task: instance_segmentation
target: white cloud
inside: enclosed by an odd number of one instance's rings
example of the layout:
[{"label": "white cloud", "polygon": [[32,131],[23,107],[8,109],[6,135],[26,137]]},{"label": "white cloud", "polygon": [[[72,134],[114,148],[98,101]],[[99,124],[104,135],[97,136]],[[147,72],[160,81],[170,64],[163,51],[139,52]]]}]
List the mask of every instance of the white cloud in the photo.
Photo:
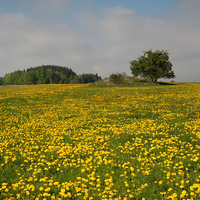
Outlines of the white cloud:
[{"label": "white cloud", "polygon": [[[176,81],[200,81],[200,58],[199,54],[200,50],[200,27],[196,25],[199,23],[199,12],[197,7],[200,7],[200,1],[196,0],[191,0],[189,5],[187,0],[180,2],[177,8],[170,13],[170,15],[162,19],[156,19],[144,17],[131,10],[120,7],[116,7],[103,10],[100,16],[91,10],[83,11],[75,18],[78,20],[74,27],[78,26],[76,30],[63,21],[62,24],[54,24],[47,23],[42,20],[40,22],[34,18],[28,18],[21,14],[0,14],[0,57],[1,61],[0,68],[0,76],[18,69],[26,69],[27,67],[36,66],[44,64],[55,64],[70,67],[77,73],[97,73],[103,77],[108,76],[112,73],[123,71],[130,75],[129,61],[136,59],[145,51],[150,49],[154,50],[159,49],[169,50],[171,60],[174,66],[174,70],[177,77]],[[54,7],[57,13],[64,11],[62,6],[67,3],[65,6],[72,6],[71,1],[58,0],[61,2]],[[45,9],[46,0],[42,0],[35,4],[35,8]],[[49,3],[53,9],[55,1],[51,0]]]},{"label": "white cloud", "polygon": [[64,25],[50,26],[35,22],[33,20],[27,19],[21,14],[17,14],[11,15],[4,14],[0,16],[0,26],[2,27],[0,35],[0,42],[1,46],[0,50],[1,68],[1,75],[5,75],[5,73],[13,71],[19,69],[23,69],[31,66],[35,66],[45,64],[56,64],[70,67],[70,63],[74,66],[81,66],[82,63],[84,63],[87,55],[91,50],[90,46],[86,43],[82,37],[75,32]]}]

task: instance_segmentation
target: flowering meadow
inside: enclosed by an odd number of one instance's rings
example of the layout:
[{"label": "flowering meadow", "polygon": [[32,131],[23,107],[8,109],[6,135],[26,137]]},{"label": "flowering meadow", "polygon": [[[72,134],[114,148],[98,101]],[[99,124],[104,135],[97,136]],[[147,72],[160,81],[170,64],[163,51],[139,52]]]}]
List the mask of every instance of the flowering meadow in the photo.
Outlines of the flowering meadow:
[{"label": "flowering meadow", "polygon": [[133,87],[81,85],[54,85],[0,86],[0,199],[41,199],[46,200],[55,199],[60,200],[65,199],[108,200],[125,200],[132,199],[141,200],[184,199],[189,200],[200,199],[200,84],[194,83],[175,83],[171,85],[162,85]]}]

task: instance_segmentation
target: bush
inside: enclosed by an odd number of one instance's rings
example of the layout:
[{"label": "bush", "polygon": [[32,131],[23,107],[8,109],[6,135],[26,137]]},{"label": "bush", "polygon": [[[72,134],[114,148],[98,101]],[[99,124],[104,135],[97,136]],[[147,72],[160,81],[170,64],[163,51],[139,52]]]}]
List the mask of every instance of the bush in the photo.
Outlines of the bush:
[{"label": "bush", "polygon": [[127,75],[125,75],[127,74],[123,72],[121,73],[115,73],[110,75],[110,81],[116,84],[122,84],[124,81]]}]

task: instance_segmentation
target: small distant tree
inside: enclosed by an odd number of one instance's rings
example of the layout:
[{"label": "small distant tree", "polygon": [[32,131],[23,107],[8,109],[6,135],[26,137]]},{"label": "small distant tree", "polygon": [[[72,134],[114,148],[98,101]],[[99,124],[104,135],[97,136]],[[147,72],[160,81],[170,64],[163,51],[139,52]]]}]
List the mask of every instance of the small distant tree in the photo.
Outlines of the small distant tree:
[{"label": "small distant tree", "polygon": [[3,83],[6,85],[9,85],[10,83],[10,77],[11,77],[10,73],[9,73],[5,75],[3,79]]},{"label": "small distant tree", "polygon": [[3,85],[3,77],[0,77],[0,85]]},{"label": "small distant tree", "polygon": [[81,81],[81,83],[93,83],[101,79],[101,77],[96,74],[90,74],[92,73],[86,74],[83,73],[82,75],[79,75],[79,77]]},{"label": "small distant tree", "polygon": [[4,84],[12,85],[16,85],[23,84],[22,75],[23,75],[23,71],[17,70],[17,71],[10,73],[6,74],[3,79]]},{"label": "small distant tree", "polygon": [[73,76],[71,76],[70,79],[69,79],[71,84],[80,84],[81,82],[81,78],[77,75]]},{"label": "small distant tree", "polygon": [[155,82],[160,78],[175,78],[175,75],[173,71],[172,70],[172,65],[170,61],[169,60],[169,54],[167,51],[161,50],[157,50],[153,52],[154,51],[150,50],[148,51],[144,51],[144,55],[139,57],[137,60],[134,60],[130,62],[130,67],[131,71],[134,76],[140,76],[149,79],[153,82]]},{"label": "small distant tree", "polygon": [[39,68],[38,68],[36,72],[37,84],[46,84],[47,82],[46,73],[46,69],[42,67],[41,67]]},{"label": "small distant tree", "polygon": [[110,75],[110,81],[116,84],[122,84],[124,81],[126,77],[126,73],[122,72],[123,73],[115,73]]},{"label": "small distant tree", "polygon": [[36,77],[35,72],[30,70],[31,71],[27,71],[24,77],[24,83],[25,85],[36,84],[36,79],[37,81]]},{"label": "small distant tree", "polygon": [[53,69],[47,69],[46,72],[48,81],[50,84],[54,83],[53,80],[54,80],[55,72]]}]

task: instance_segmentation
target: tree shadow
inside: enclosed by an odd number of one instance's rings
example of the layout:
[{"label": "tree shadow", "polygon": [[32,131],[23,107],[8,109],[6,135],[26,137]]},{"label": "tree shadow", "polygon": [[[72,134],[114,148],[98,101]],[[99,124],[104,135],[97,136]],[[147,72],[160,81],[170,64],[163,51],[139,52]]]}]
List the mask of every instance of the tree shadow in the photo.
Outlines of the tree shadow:
[{"label": "tree shadow", "polygon": [[174,82],[157,82],[157,84],[162,85],[176,85],[176,83]]}]

